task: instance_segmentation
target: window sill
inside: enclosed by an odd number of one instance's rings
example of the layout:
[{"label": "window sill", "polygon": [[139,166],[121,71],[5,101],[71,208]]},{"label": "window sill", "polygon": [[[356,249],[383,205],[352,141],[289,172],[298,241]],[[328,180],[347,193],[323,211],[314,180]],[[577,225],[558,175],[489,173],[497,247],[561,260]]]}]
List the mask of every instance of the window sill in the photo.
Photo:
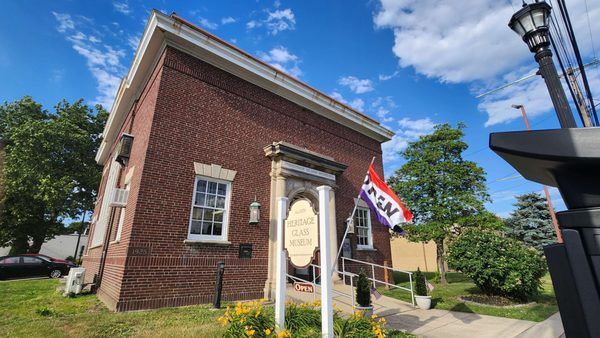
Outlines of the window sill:
[{"label": "window sill", "polygon": [[364,251],[371,252],[375,252],[378,250],[372,247],[357,247],[357,251]]},{"label": "window sill", "polygon": [[116,240],[115,240],[109,243],[111,245],[120,243],[120,239]]},{"label": "window sill", "polygon": [[95,245],[88,248],[90,250],[98,248],[103,246],[103,243],[101,243],[96,245]]},{"label": "window sill", "polygon": [[225,246],[233,244],[232,243],[228,241],[222,240],[196,240],[186,239],[188,240],[184,240],[184,244],[193,245],[199,244],[199,245],[203,244],[214,245],[221,245]]}]

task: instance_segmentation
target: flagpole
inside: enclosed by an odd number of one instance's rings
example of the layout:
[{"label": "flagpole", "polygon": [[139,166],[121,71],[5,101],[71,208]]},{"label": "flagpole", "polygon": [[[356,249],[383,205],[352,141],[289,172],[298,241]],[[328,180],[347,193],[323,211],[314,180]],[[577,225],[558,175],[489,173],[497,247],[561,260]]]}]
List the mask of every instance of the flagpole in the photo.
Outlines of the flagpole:
[{"label": "flagpole", "polygon": [[[349,226],[348,221],[346,224],[346,228],[336,256],[335,260],[332,265],[331,275],[335,270],[336,268],[338,263],[339,257],[343,249],[343,244],[348,234]],[[352,220],[357,209],[360,198],[360,192],[362,189],[362,184],[360,190],[359,188],[359,192],[357,196],[353,210],[350,217],[347,219]],[[375,158],[375,157],[373,157],[370,163],[369,167],[369,169],[374,162]],[[369,171],[367,168],[367,175]]]}]

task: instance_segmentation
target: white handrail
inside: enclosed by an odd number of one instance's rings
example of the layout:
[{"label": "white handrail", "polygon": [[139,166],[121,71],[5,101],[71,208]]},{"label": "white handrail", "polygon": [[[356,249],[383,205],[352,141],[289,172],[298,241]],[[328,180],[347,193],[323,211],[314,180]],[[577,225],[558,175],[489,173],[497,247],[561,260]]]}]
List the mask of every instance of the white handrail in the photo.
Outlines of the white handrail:
[{"label": "white handrail", "polygon": [[[358,260],[345,257],[342,257],[342,271],[334,270],[334,272],[343,276],[344,285],[346,282],[346,276],[350,277],[351,294],[349,296],[354,307],[355,304],[354,293],[354,285],[353,278],[359,275],[349,271],[345,271],[345,260],[347,260],[362,264],[371,265],[372,267],[372,277],[367,277],[367,279],[371,280],[374,286],[378,283],[381,284],[410,292],[412,305],[415,306],[414,290],[413,289],[412,276],[413,272],[401,270],[373,263]],[[375,274],[374,267],[378,267],[390,270],[408,274],[410,287],[409,288],[375,279]],[[287,274],[286,275],[292,279],[312,284],[312,285],[320,287],[316,282],[317,277],[315,269],[322,269],[319,265],[311,263],[308,267],[312,268],[312,282],[298,277]],[[333,290],[334,293],[345,295],[347,294],[336,290]],[[314,294],[313,299],[316,297]]]},{"label": "white handrail", "polygon": [[[373,263],[367,262],[345,257],[341,257],[342,259],[342,272],[337,271],[343,275],[344,284],[346,282],[345,275],[351,274],[357,277],[357,274],[351,273],[345,271],[345,260],[367,265],[371,265],[372,278],[366,277],[371,280],[374,286],[378,283],[382,284],[403,290],[410,292],[411,296],[411,301],[413,306],[415,305],[414,290],[413,291],[412,275],[413,273],[409,271],[405,271]],[[410,288],[403,287],[398,285],[389,283],[385,281],[381,281],[376,279],[375,274],[375,266],[382,268],[402,273],[408,274],[409,280]],[[352,283],[352,276],[351,281]]]}]

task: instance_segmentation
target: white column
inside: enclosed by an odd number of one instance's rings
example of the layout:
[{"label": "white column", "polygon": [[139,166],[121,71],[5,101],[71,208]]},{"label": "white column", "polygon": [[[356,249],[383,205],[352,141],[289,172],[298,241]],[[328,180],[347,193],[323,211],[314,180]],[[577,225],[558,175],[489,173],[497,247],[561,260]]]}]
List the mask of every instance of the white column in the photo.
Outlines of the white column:
[{"label": "white column", "polygon": [[277,244],[276,242],[277,249],[276,256],[277,254],[276,269],[276,293],[275,316],[275,323],[277,331],[284,330],[285,316],[286,280],[287,266],[286,253],[284,250],[283,236],[284,230],[284,221],[287,216],[287,207],[288,197],[279,197],[277,204],[278,215],[277,218]]},{"label": "white column", "polygon": [[329,207],[331,186],[318,186],[317,190],[319,194],[319,219],[321,278],[321,298],[322,332],[322,337],[333,338],[333,318],[332,295],[331,251],[330,232],[330,211]]}]

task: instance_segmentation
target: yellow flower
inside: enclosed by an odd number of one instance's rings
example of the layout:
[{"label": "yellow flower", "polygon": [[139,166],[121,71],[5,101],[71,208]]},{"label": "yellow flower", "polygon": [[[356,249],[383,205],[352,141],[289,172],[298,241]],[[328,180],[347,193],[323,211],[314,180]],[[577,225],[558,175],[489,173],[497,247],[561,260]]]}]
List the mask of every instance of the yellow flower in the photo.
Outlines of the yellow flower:
[{"label": "yellow flower", "polygon": [[250,330],[246,330],[245,332],[248,337],[252,337],[255,333],[255,330],[251,329]]},{"label": "yellow flower", "polygon": [[291,338],[291,333],[289,331],[285,330],[280,332],[279,332],[277,336],[279,338]]},{"label": "yellow flower", "polygon": [[271,333],[271,330],[268,328],[266,330],[265,328],[265,333],[268,337]]}]

